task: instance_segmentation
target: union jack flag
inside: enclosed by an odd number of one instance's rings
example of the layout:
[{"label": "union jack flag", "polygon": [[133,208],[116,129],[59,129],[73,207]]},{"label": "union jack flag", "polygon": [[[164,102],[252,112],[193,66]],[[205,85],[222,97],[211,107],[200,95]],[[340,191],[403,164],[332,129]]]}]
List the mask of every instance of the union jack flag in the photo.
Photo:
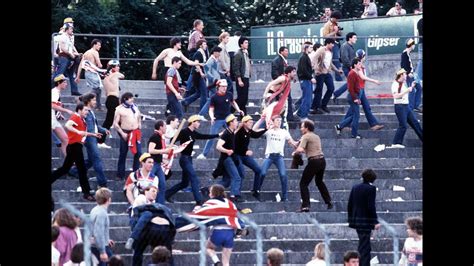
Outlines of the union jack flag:
[{"label": "union jack flag", "polygon": [[[210,199],[203,204],[202,207],[187,214],[189,216],[203,223],[207,227],[217,225],[227,225],[235,229],[241,229],[245,228],[245,223],[241,219],[237,217],[238,210],[235,204],[226,198],[216,198],[214,199]],[[176,226],[177,232],[187,232],[199,229],[197,225],[191,223],[183,217],[176,217]]]}]

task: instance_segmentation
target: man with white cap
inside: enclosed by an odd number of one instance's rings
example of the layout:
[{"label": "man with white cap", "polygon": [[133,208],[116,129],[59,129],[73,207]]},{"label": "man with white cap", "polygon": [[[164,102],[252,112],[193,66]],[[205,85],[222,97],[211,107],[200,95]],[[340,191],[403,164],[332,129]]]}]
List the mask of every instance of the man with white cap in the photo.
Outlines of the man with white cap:
[{"label": "man with white cap", "polygon": [[252,194],[256,199],[260,201],[260,196],[258,190],[259,182],[261,174],[261,169],[260,167],[253,157],[253,151],[248,148],[249,146],[250,138],[259,138],[268,130],[260,128],[260,126],[265,120],[265,116],[263,116],[254,124],[253,118],[249,115],[247,115],[242,118],[242,125],[235,134],[235,153],[239,161],[238,170],[241,177],[245,178],[244,165],[248,167],[255,173],[254,178],[254,184]]},{"label": "man with white cap", "polygon": [[[227,88],[228,84],[226,79],[221,79],[217,82],[218,90],[215,95],[212,96],[210,102],[209,115],[211,119],[211,125],[210,134],[215,134],[220,131],[225,124],[225,119],[231,112],[231,105],[240,113],[244,116],[244,112],[240,109],[238,105],[234,100],[232,94],[227,92]],[[214,143],[214,140],[208,140],[204,148],[203,153],[198,156],[197,159],[205,159]]]},{"label": "man with white cap", "polygon": [[75,72],[71,64],[75,59],[76,57],[80,56],[80,55],[74,45],[73,38],[73,32],[74,26],[70,23],[64,23],[64,32],[58,40],[59,42],[57,51],[58,57],[58,65],[55,72],[55,76],[63,74],[69,78],[71,89],[71,95],[80,95],[74,77]]},{"label": "man with white cap", "polygon": [[179,164],[182,169],[182,178],[181,182],[166,190],[165,197],[167,201],[172,203],[171,197],[175,194],[180,190],[187,187],[190,181],[193,194],[197,205],[201,206],[202,202],[202,196],[199,190],[200,186],[200,183],[193,166],[192,158],[192,154],[194,143],[196,139],[208,139],[215,138],[219,136],[218,134],[212,134],[210,135],[202,134],[196,131],[200,125],[200,121],[202,121],[202,117],[198,115],[193,115],[188,118],[188,127],[180,131],[178,136],[176,140],[183,144],[188,141],[191,141],[181,153],[181,156],[179,160]]}]

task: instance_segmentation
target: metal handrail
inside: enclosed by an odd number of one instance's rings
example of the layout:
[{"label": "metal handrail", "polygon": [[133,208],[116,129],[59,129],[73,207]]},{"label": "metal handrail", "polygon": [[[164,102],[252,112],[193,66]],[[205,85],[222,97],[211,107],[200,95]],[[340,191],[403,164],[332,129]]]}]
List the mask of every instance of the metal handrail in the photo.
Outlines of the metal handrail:
[{"label": "metal handrail", "polygon": [[398,235],[394,228],[395,227],[390,226],[386,221],[381,218],[378,218],[379,223],[385,228],[386,228],[388,232],[392,235],[393,239],[393,265],[396,266],[398,265],[399,259],[399,249],[398,251],[399,245],[399,240]]},{"label": "metal handrail", "polygon": [[263,246],[262,242],[261,229],[256,223],[246,216],[239,213],[238,212],[238,217],[241,219],[256,231],[256,265],[258,266],[262,266],[263,264]]},{"label": "metal handrail", "polygon": [[200,235],[200,261],[199,265],[201,266],[205,266],[206,264],[206,247],[205,242],[206,244],[206,226],[201,222],[191,217],[184,212],[180,212],[180,216],[181,215],[186,219],[199,227]]},{"label": "metal handrail", "polygon": [[330,265],[330,254],[329,250],[330,240],[329,235],[328,235],[324,225],[320,224],[315,218],[309,218],[308,216],[309,221],[314,224],[317,228],[321,230],[324,235],[325,251],[325,261],[326,265]]}]

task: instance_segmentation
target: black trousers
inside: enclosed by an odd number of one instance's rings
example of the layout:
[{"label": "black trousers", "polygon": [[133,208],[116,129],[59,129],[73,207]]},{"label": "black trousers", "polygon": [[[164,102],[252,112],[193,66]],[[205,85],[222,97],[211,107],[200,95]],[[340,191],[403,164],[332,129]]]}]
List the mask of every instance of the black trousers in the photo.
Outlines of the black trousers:
[{"label": "black trousers", "polygon": [[[152,250],[157,246],[161,245],[167,247],[172,253],[172,245],[176,232],[174,226],[170,225],[160,225],[149,222],[144,229],[140,235],[139,240],[138,238],[134,244],[133,262],[133,266],[142,266],[143,260],[143,254],[147,246],[150,245],[152,248]],[[172,257],[171,259],[171,265],[174,265]]]},{"label": "black trousers", "polygon": [[304,169],[300,183],[300,190],[302,201],[302,208],[310,206],[310,196],[308,187],[310,182],[312,181],[313,177],[315,177],[315,183],[318,188],[325,203],[327,204],[331,202],[331,198],[327,188],[323,180],[324,173],[326,165],[325,157],[317,159],[309,159],[308,163]]},{"label": "black trousers", "polygon": [[66,148],[67,155],[62,166],[56,170],[51,174],[51,184],[53,184],[57,179],[66,174],[67,174],[75,162],[75,164],[78,170],[79,180],[82,191],[83,194],[88,195],[90,194],[90,187],[87,176],[87,172],[84,159],[82,148],[83,145],[80,143],[75,143],[73,144],[69,144]]},{"label": "black trousers", "polygon": [[246,116],[247,114],[246,106],[248,102],[249,88],[249,79],[247,78],[242,78],[242,80],[244,84],[243,88],[239,86],[238,79],[236,79],[236,85],[237,97],[236,101],[239,107],[244,112]]},{"label": "black trousers", "polygon": [[370,240],[371,230],[363,229],[356,229],[359,239],[358,251],[360,255],[360,266],[370,266],[371,253],[371,249]]},{"label": "black trousers", "polygon": [[293,120],[294,118],[293,111],[294,113],[293,108],[293,106],[291,92],[291,87],[290,89],[290,93],[289,93],[287,101],[288,101],[288,109],[287,116],[287,120]]},{"label": "black trousers", "polygon": [[116,107],[120,105],[118,97],[110,95],[106,99],[105,106],[106,104],[107,112],[106,117],[103,123],[102,127],[109,129],[112,127],[114,118],[115,112]]}]

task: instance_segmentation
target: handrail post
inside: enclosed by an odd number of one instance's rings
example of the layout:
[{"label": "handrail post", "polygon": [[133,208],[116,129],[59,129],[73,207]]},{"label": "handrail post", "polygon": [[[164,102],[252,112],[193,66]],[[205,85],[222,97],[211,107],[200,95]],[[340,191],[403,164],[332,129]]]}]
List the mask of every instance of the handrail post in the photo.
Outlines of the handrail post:
[{"label": "handrail post", "polygon": [[246,216],[239,213],[238,212],[238,217],[255,230],[256,234],[256,261],[257,261],[256,265],[258,266],[262,266],[263,264],[263,246],[261,234],[261,228],[254,222],[249,218]]},{"label": "handrail post", "polygon": [[326,265],[330,265],[330,254],[329,250],[330,240],[324,225],[320,224],[315,218],[309,218],[309,219],[316,227],[322,231],[324,235],[325,251],[325,261]]},{"label": "handrail post", "polygon": [[190,216],[183,212],[179,213],[186,219],[192,223],[198,226],[199,226],[200,234],[200,261],[199,265],[201,266],[205,266],[206,264],[206,244],[205,246],[206,240],[206,226],[201,222],[200,222],[194,218],[190,217]]},{"label": "handrail post", "polygon": [[378,218],[379,223],[384,227],[386,228],[389,233],[393,236],[393,265],[396,266],[398,265],[399,257],[399,249],[398,251],[399,245],[399,241],[397,233],[393,227],[389,225],[386,221],[381,218]]},{"label": "handrail post", "polygon": [[116,59],[119,60],[120,56],[119,57],[120,53],[120,38],[117,34],[116,39]]},{"label": "handrail post", "polygon": [[90,233],[92,230],[92,225],[91,221],[85,214],[78,210],[73,206],[69,203],[61,199],[62,200],[59,200],[60,205],[65,208],[73,214],[79,217],[80,217],[80,219],[84,221],[84,234],[83,238],[84,250],[84,262],[85,262],[87,266],[92,266],[91,250],[90,237]]}]

